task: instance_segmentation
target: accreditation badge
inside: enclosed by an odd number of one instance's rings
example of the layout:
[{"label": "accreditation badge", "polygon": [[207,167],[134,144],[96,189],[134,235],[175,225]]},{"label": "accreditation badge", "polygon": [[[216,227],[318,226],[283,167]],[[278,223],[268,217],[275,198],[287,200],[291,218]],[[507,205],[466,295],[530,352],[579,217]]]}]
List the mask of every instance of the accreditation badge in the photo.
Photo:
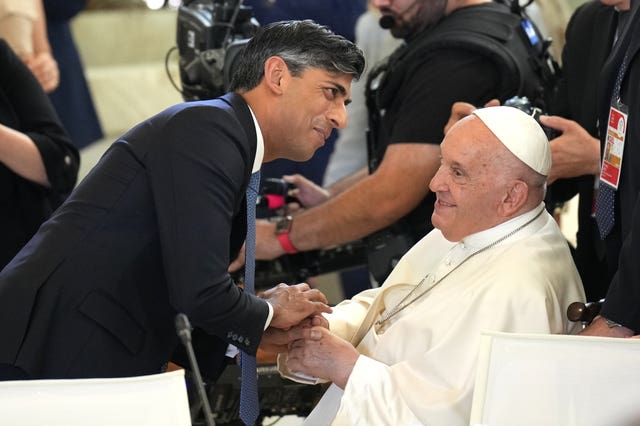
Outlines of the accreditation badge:
[{"label": "accreditation badge", "polygon": [[622,162],[627,125],[628,115],[626,106],[620,103],[611,106],[608,120],[606,136],[601,168],[600,180],[600,184],[605,183],[617,190],[621,173]]}]

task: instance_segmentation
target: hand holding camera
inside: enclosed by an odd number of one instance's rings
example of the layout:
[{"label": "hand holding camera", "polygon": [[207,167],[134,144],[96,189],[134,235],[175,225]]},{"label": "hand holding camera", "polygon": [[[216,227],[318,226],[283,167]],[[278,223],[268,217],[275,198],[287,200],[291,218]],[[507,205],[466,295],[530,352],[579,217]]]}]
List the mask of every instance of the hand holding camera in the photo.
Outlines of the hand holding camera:
[{"label": "hand holding camera", "polygon": [[560,132],[553,128],[545,126],[540,120],[540,116],[547,114],[541,109],[537,107],[533,106],[527,97],[521,97],[515,96],[505,101],[504,105],[516,108],[520,110],[533,117],[538,123],[542,128],[549,141],[554,139],[559,136],[560,136]]},{"label": "hand holding camera", "polygon": [[598,175],[600,166],[600,143],[598,139],[590,135],[586,130],[573,120],[569,120],[558,116],[541,116],[540,120],[544,125],[557,130],[560,135],[549,142],[552,155],[552,167],[549,173],[547,182],[550,184],[556,180],[562,178],[571,178],[586,175]]}]

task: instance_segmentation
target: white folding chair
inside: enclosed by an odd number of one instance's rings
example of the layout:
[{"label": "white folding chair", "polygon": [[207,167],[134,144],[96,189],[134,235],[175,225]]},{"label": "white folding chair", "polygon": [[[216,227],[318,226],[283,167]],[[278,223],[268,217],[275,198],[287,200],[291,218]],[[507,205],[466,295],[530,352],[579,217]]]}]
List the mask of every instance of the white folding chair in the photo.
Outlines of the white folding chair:
[{"label": "white folding chair", "polygon": [[476,426],[623,426],[640,425],[640,339],[621,339],[560,335],[519,334],[487,332],[482,337],[470,424]]},{"label": "white folding chair", "polygon": [[136,377],[100,379],[40,380],[0,382],[0,425],[41,426],[190,426],[191,422],[183,370],[166,373]]}]

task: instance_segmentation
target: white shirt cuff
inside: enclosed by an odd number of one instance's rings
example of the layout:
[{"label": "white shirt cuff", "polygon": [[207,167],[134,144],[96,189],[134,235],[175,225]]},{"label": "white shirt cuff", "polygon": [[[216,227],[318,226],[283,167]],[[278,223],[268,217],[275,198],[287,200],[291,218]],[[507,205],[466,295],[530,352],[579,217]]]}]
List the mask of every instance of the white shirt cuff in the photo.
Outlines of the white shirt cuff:
[{"label": "white shirt cuff", "polygon": [[266,301],[268,305],[269,309],[269,313],[264,326],[264,330],[266,330],[269,326],[273,318],[274,314],[274,309],[272,305],[267,301]]}]

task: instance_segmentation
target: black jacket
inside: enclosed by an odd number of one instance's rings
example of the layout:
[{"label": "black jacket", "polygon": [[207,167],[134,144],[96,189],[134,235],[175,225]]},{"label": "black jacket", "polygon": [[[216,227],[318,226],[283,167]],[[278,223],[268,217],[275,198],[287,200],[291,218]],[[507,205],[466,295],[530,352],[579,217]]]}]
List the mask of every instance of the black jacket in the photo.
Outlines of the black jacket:
[{"label": "black jacket", "polygon": [[[563,52],[563,77],[560,81],[556,101],[550,112],[575,121],[594,137],[598,137],[597,120],[597,97],[601,71],[613,43],[617,19],[617,13],[613,7],[604,5],[598,0],[593,0],[577,8],[569,22],[566,32],[566,42]],[[549,199],[553,202],[564,202],[579,194],[577,243],[574,258],[583,282],[588,300],[595,301],[605,296],[613,272],[607,267],[604,245],[599,236],[596,223],[592,216],[595,176],[588,175],[575,178],[558,180],[549,187]]]},{"label": "black jacket", "polygon": [[33,75],[4,40],[0,40],[0,124],[25,134],[34,142],[43,160],[51,188],[47,188],[23,178],[0,162],[0,271],[35,233],[42,222],[48,218],[52,212],[72,189],[76,181],[79,164],[79,154],[72,145],[48,98]]},{"label": "black jacket", "polygon": [[620,97],[622,103],[629,107],[628,121],[619,187],[616,193],[616,205],[615,224],[611,233],[606,239],[608,260],[617,262],[617,271],[611,283],[602,312],[604,316],[638,332],[640,331],[640,263],[637,258],[640,251],[640,171],[640,2],[632,2],[632,8],[626,30],[621,36],[603,70],[601,77],[603,84],[599,93],[599,114],[601,135],[605,135],[612,90],[620,65],[628,49],[630,59],[622,83]]}]

